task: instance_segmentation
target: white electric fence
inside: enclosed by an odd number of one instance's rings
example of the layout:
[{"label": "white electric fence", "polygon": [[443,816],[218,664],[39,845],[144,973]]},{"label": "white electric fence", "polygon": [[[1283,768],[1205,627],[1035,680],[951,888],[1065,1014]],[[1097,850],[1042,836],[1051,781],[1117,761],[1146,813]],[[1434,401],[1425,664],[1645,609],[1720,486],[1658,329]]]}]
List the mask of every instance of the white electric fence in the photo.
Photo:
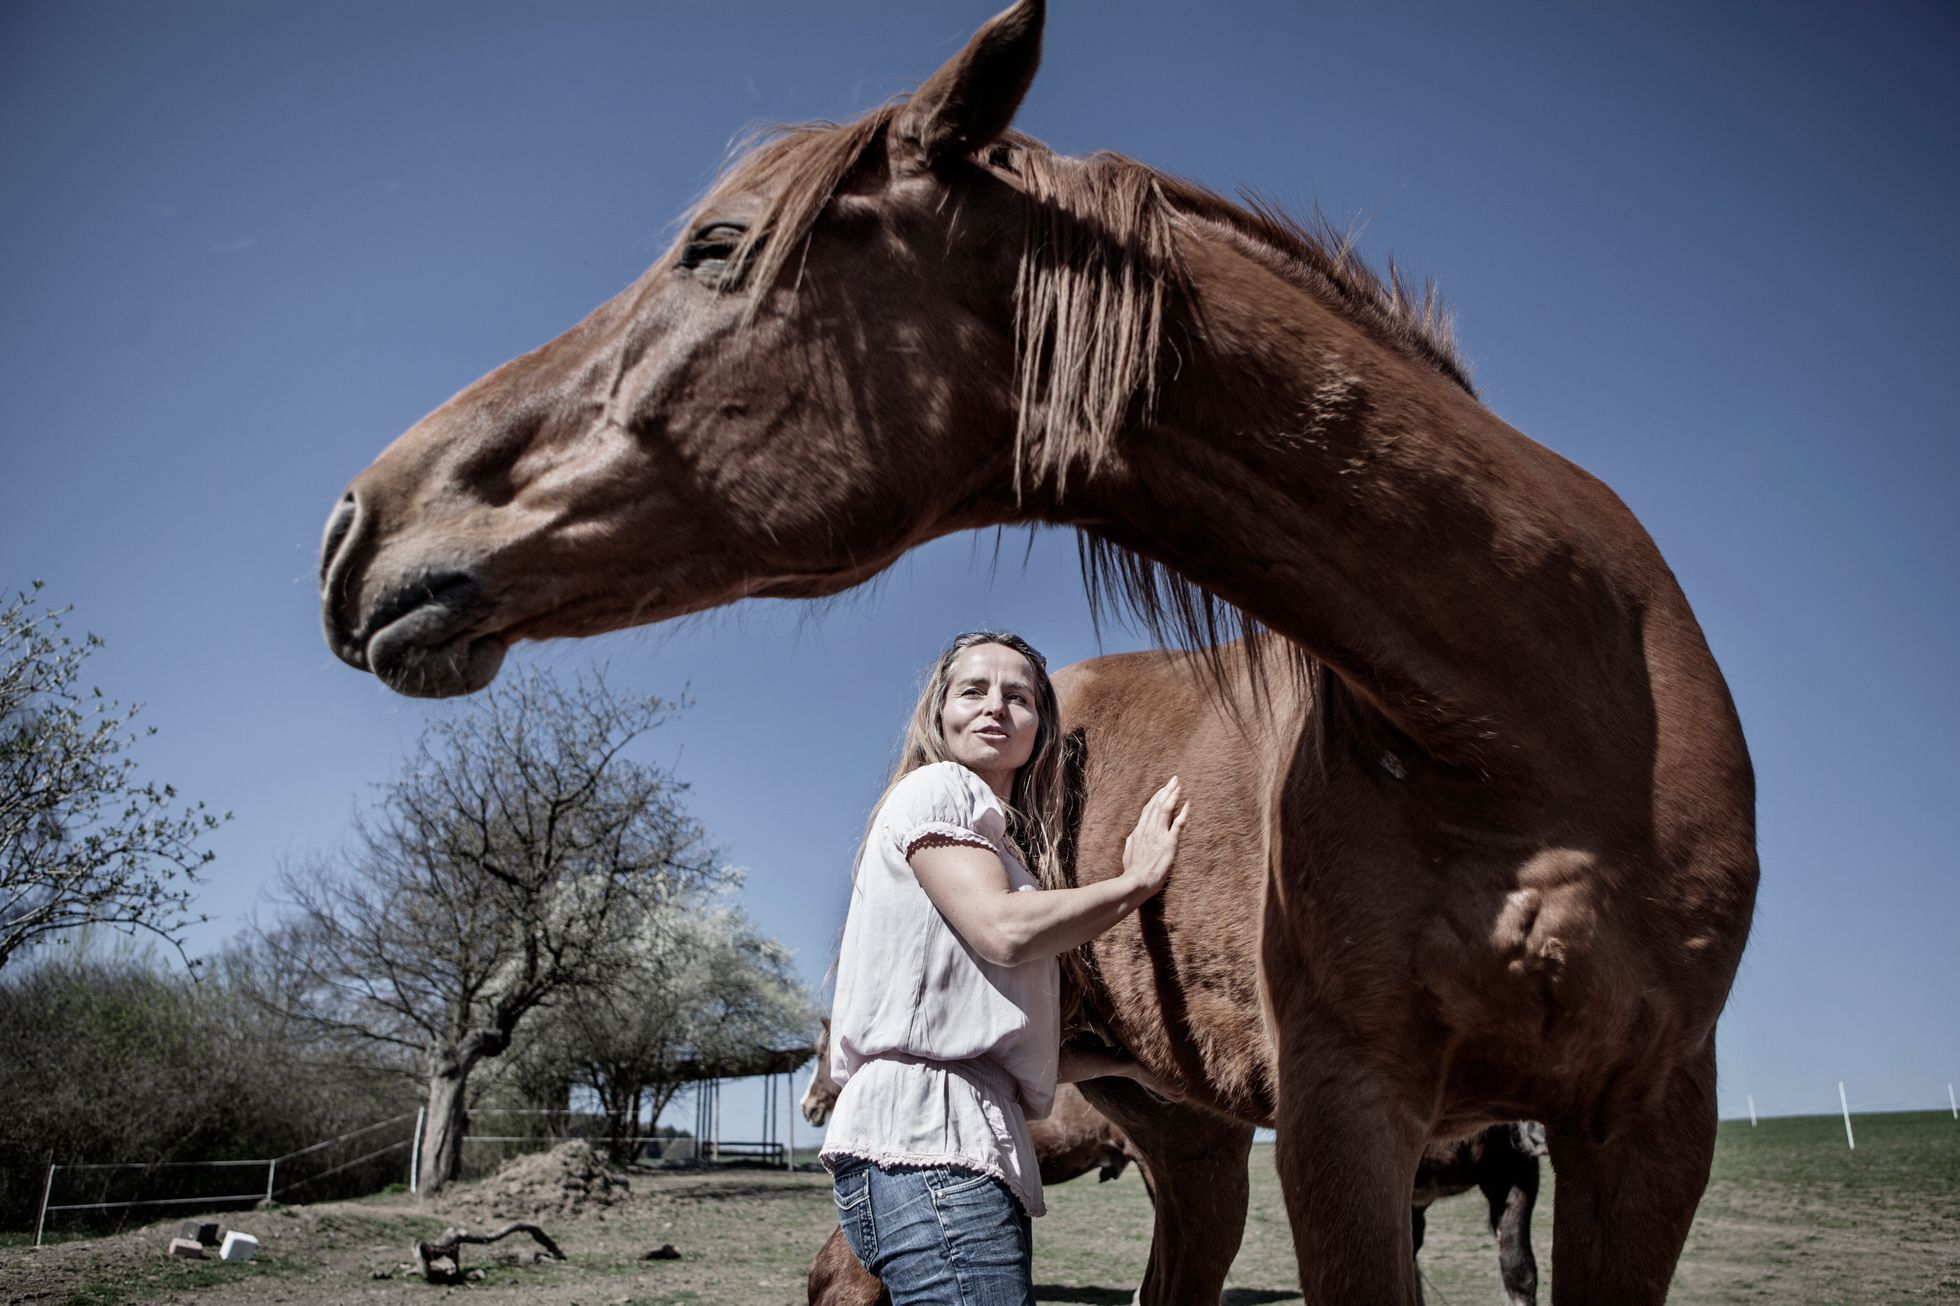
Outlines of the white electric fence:
[{"label": "white electric fence", "polygon": [[[1866,1117],[1928,1111],[1927,1107],[1921,1103],[1895,1101],[1865,1102],[1859,1112]],[[1840,1120],[1843,1122],[1847,1151],[1855,1151],[1857,1146],[1847,1087],[1845,1081],[1837,1081]],[[1772,1113],[1790,1117],[1813,1118],[1817,1115],[1814,1102],[1792,1103],[1771,1103]],[[1960,1097],[1956,1097],[1954,1083],[1945,1084],[1947,1091],[1949,1113],[1956,1122],[1960,1122]],[[1750,1126],[1754,1129],[1759,1123],[1758,1105],[1754,1094],[1744,1094]]]},{"label": "white electric fence", "polygon": [[[276,1157],[234,1160],[169,1162],[49,1164],[41,1206],[36,1225],[35,1246],[42,1245],[47,1215],[52,1212],[194,1205],[206,1207],[235,1202],[268,1202],[330,1176],[410,1145],[411,1139],[403,1138],[316,1173],[279,1185],[276,1178],[281,1164],[407,1121],[410,1117],[404,1113]],[[51,1203],[57,1172],[155,1171],[190,1169],[252,1169],[264,1167],[265,1182],[251,1191],[161,1198],[140,1198],[102,1202]]]}]

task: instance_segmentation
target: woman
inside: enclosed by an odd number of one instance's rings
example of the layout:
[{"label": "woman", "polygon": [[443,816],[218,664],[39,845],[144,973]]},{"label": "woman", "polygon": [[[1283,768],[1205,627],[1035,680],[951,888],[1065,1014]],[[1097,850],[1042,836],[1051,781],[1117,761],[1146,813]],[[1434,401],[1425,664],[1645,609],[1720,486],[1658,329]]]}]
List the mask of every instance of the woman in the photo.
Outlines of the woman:
[{"label": "woman", "polygon": [[1057,1083],[1122,1074],[1163,1092],[1137,1065],[1108,1055],[1061,1051],[1057,956],[1105,931],[1161,888],[1185,820],[1175,776],[1149,800],[1126,846],[1121,876],[1076,888],[1061,887],[1058,846],[1064,780],[1056,699],[1041,656],[1017,635],[985,631],[959,636],[936,664],[908,728],[897,773],[871,821],[858,857],[838,968],[831,1041],[832,1074],[841,1087],[821,1156],[834,1177],[840,1223],[860,1261],[887,1285],[894,1302],[1029,1306],[1033,1303],[1030,1217],[1044,1210],[1027,1120],[1047,1115]]}]

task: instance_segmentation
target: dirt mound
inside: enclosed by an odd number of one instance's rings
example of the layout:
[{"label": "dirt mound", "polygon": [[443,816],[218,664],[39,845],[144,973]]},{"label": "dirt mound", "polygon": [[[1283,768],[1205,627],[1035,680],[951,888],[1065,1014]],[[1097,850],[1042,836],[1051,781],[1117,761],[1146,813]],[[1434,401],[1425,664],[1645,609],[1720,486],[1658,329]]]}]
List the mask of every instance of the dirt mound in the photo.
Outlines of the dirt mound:
[{"label": "dirt mound", "polygon": [[606,1209],[631,1197],[628,1180],[609,1171],[598,1153],[584,1141],[568,1141],[546,1152],[517,1157],[483,1180],[454,1192],[455,1203],[493,1218],[538,1221],[555,1218],[575,1218],[587,1215],[603,1218]]}]

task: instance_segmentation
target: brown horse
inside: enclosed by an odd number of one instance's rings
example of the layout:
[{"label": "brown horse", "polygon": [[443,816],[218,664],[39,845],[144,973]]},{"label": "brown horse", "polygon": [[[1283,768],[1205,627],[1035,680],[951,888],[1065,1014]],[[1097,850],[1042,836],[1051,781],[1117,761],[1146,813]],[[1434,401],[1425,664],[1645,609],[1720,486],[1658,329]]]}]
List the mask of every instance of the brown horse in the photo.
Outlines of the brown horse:
[{"label": "brown horse", "polygon": [[[1038,65],[1043,5],[1029,1],[996,18],[910,99],[843,126],[794,130],[744,156],[698,208],[674,250],[566,335],[486,376],[417,425],[354,482],[326,528],[321,577],[327,640],[340,657],[410,694],[464,693],[487,684],[514,640],[597,633],[763,595],[816,597],[858,584],[925,539],[973,526],[1046,521],[1080,528],[1092,596],[1124,596],[1157,625],[1201,643],[1223,635],[1239,611],[1267,631],[1268,649],[1233,672],[1216,654],[1195,659],[1222,691],[1245,684],[1290,714],[1292,740],[1221,762],[1209,784],[1174,760],[1199,748],[1182,730],[1246,754],[1195,706],[1128,721],[1126,748],[1089,736],[1076,863],[1085,878],[1114,872],[1121,831],[1165,770],[1182,771],[1196,803],[1188,842],[1225,851],[1182,861],[1167,893],[1092,949],[1091,1006],[1153,1072],[1182,1081],[1193,1105],[1161,1112],[1118,1085],[1094,1096],[1153,1161],[1161,1225],[1208,1218],[1172,1203],[1169,1167],[1200,1175],[1270,1118],[1306,1300],[1415,1300],[1407,1200],[1424,1145],[1508,1119],[1543,1119],[1557,1173],[1555,1301],[1662,1300],[1706,1178],[1714,1137],[1715,1029],[1747,937],[1757,880],[1752,773],[1734,707],[1687,602],[1648,535],[1604,485],[1502,422],[1475,399],[1433,311],[1314,232],[1114,156],[1066,159],[1007,129]],[[1154,1253],[1144,1301],[1202,1300],[1220,1280]]]}]

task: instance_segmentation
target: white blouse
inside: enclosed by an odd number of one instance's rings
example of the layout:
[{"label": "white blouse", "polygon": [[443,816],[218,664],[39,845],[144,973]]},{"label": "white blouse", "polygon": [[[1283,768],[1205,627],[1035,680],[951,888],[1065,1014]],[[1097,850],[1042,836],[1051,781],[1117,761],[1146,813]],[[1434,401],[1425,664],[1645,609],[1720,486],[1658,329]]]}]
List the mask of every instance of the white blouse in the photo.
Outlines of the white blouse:
[{"label": "white blouse", "polygon": [[1047,1116],[1055,1094],[1059,1040],[1058,966],[1051,957],[1004,968],[982,958],[951,927],[921,887],[907,859],[913,848],[930,838],[965,843],[995,851],[1015,891],[1039,889],[1008,838],[1004,808],[985,782],[958,762],[940,762],[902,777],[874,816],[857,866],[837,971],[830,1049],[832,1075],[841,1087],[821,1154],[827,1166],[846,1156],[892,1165],[942,1165],[989,1174],[1002,1180],[1031,1216],[1044,1213],[1038,1167],[1026,1121]]}]

